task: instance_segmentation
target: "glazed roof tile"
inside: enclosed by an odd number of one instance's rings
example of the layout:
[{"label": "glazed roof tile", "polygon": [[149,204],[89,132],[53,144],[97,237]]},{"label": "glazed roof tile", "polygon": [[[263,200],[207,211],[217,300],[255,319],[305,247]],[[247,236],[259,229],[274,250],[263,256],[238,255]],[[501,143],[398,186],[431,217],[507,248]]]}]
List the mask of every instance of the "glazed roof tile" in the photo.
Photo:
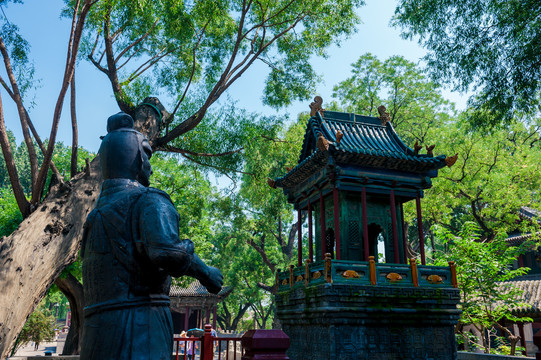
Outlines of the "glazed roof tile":
[{"label": "glazed roof tile", "polygon": [[[329,156],[333,157],[336,162],[364,167],[394,170],[415,173],[424,173],[442,168],[446,165],[444,156],[433,157],[425,154],[415,155],[413,150],[404,144],[394,130],[390,122],[383,126],[379,118],[369,117],[348,113],[325,111],[322,116],[319,112],[309,119],[298,164],[288,173],[275,181],[278,187],[289,187],[294,186],[327,165]],[[317,142],[320,135],[330,142],[327,150],[318,149]],[[343,134],[341,141],[337,143],[337,134],[339,130]]]}]

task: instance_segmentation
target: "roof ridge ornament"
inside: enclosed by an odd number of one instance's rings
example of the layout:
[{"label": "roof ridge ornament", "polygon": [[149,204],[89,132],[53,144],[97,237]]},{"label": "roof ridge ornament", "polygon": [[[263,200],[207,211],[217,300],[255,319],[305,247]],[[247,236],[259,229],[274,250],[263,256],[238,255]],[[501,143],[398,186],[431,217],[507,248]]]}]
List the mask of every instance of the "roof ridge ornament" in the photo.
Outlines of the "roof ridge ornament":
[{"label": "roof ridge ornament", "polygon": [[339,146],[342,138],[344,134],[339,130],[336,133],[336,145]]},{"label": "roof ridge ornament", "polygon": [[383,126],[386,126],[387,123],[392,121],[391,120],[389,113],[386,111],[386,107],[384,105],[380,105],[377,109],[380,116],[379,117],[380,121],[381,120]]},{"label": "roof ridge ornament", "polygon": [[453,166],[456,162],[458,158],[458,154],[457,152],[454,156],[450,156],[445,158],[445,162],[448,167],[449,167]]},{"label": "roof ridge ornament", "polygon": [[429,146],[427,145],[425,145],[427,151],[427,155],[430,157],[433,157],[434,156],[433,151],[435,147],[435,144]]},{"label": "roof ridge ornament", "polygon": [[318,112],[322,115],[325,110],[322,107],[323,100],[321,96],[315,96],[314,100],[309,106],[311,110],[310,115],[312,117],[316,116],[317,111]]},{"label": "roof ridge ornament", "polygon": [[322,133],[320,133],[317,139],[317,148],[321,151],[327,151],[329,148],[329,144],[330,144],[329,140],[326,139]]},{"label": "roof ridge ornament", "polygon": [[418,141],[416,141],[414,145],[414,155],[419,155],[419,151],[422,149],[422,145],[419,145]]}]

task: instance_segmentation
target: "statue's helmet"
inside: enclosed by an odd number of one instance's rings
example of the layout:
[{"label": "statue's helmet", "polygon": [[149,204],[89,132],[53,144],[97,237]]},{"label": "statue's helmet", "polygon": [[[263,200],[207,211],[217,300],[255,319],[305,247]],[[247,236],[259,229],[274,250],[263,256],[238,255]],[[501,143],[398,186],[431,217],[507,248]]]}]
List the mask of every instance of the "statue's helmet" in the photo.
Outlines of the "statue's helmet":
[{"label": "statue's helmet", "polygon": [[107,123],[107,129],[108,133],[103,139],[99,151],[102,172],[104,179],[110,179],[121,178],[135,180],[139,181],[143,186],[148,186],[149,177],[151,173],[150,165],[148,161],[152,152],[149,142],[144,135],[133,129],[134,122],[132,117],[124,112],[120,112],[108,118]]}]

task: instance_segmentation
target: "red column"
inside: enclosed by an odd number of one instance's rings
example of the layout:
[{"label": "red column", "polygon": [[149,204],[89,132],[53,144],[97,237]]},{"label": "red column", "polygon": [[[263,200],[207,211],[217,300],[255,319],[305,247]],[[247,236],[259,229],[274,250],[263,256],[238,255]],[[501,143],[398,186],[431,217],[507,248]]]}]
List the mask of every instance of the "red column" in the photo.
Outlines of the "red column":
[{"label": "red column", "polygon": [[190,308],[187,306],[185,309],[185,314],[184,329],[186,332],[189,328],[189,322]]},{"label": "red column", "polygon": [[420,194],[418,194],[416,198],[417,218],[419,236],[419,240],[421,257],[421,263],[422,265],[426,265],[425,253],[424,244],[424,235],[422,221],[421,207]]},{"label": "red column", "polygon": [[339,200],[338,191],[336,187],[333,190],[334,213],[334,215],[335,235],[336,247],[336,254],[335,258],[339,261],[341,257],[340,255],[341,251],[340,250],[340,238],[339,217]]},{"label": "red column", "polygon": [[313,262],[313,236],[312,225],[313,227],[312,220],[312,210],[310,201],[308,201],[308,226],[309,230],[308,239],[309,245],[308,243],[309,251],[309,258],[310,262]]},{"label": "red column", "polygon": [[391,215],[392,227],[393,245],[394,259],[394,263],[398,264],[400,261],[399,262],[398,244],[397,223],[396,212],[395,199],[394,190],[391,189],[390,196]]},{"label": "red column", "polygon": [[302,222],[301,224],[302,218],[302,212],[300,208],[298,210],[298,220],[297,224],[298,238],[298,267],[302,266]]},{"label": "red column", "polygon": [[406,228],[404,218],[404,212],[403,205],[401,202],[400,206],[401,216],[402,227],[403,239],[403,251],[405,264],[409,263],[408,262],[407,249],[407,239]]},{"label": "red column", "polygon": [[364,254],[364,259],[365,261],[369,261],[369,246],[367,216],[367,208],[366,193],[366,189],[364,186],[362,189],[362,224],[363,232]]},{"label": "red column", "polygon": [[213,308],[213,319],[212,326],[215,330],[216,329],[217,323],[217,306],[216,304]]},{"label": "red column", "polygon": [[528,356],[526,345],[524,329],[524,323],[522,322],[518,322],[519,334],[521,339],[520,340],[521,345],[525,350],[521,352],[524,356]]},{"label": "red column", "polygon": [[322,193],[320,193],[320,218],[321,248],[321,259],[324,260],[325,258],[325,242],[326,244],[325,237],[325,231],[326,233],[325,224],[325,208],[324,201]]},{"label": "red column", "polygon": [[520,254],[518,258],[518,264],[520,268],[524,267],[524,255],[522,254]]}]

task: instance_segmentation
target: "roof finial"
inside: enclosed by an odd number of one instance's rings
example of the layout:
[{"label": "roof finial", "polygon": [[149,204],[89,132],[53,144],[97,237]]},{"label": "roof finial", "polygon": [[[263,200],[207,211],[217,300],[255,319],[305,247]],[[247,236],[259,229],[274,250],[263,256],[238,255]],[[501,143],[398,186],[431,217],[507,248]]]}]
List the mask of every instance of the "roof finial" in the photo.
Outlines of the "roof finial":
[{"label": "roof finial", "polygon": [[344,134],[339,130],[336,133],[336,145],[339,146],[342,138]]},{"label": "roof finial", "polygon": [[450,156],[445,158],[446,165],[449,167],[453,166],[456,162],[458,158],[458,154],[457,152],[454,156]]},{"label": "roof finial", "polygon": [[321,151],[327,151],[329,148],[329,142],[324,136],[322,133],[320,133],[317,139],[317,145],[316,143],[317,148]]},{"label": "roof finial", "polygon": [[433,157],[434,156],[433,151],[434,147],[435,149],[435,144],[429,146],[427,145],[425,145],[425,147],[427,151],[427,155],[431,157]]},{"label": "roof finial", "polygon": [[419,145],[418,141],[416,141],[414,145],[414,155],[418,155],[420,150],[422,149],[422,145]]},{"label": "roof finial", "polygon": [[392,121],[391,120],[389,113],[386,111],[386,107],[382,105],[380,105],[377,109],[380,116],[379,117],[380,121],[381,120],[383,126],[385,126],[388,122]]},{"label": "roof finial", "polygon": [[313,101],[309,106],[311,110],[310,115],[311,117],[315,116],[317,112],[321,112],[325,110],[323,109],[322,108],[322,104],[323,100],[322,97],[318,96],[317,95],[314,99],[314,103]]}]

